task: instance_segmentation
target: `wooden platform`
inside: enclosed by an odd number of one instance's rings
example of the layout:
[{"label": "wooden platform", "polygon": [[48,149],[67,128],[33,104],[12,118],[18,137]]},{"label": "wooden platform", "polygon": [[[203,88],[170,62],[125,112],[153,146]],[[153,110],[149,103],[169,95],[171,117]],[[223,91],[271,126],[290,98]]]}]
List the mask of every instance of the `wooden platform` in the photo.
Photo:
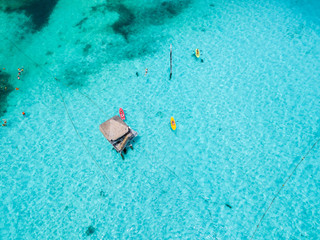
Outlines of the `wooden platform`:
[{"label": "wooden platform", "polygon": [[133,131],[119,116],[115,116],[100,125],[99,128],[102,133],[105,137],[115,149],[117,152],[121,153],[126,147],[130,142],[130,141],[137,136],[137,132]]}]

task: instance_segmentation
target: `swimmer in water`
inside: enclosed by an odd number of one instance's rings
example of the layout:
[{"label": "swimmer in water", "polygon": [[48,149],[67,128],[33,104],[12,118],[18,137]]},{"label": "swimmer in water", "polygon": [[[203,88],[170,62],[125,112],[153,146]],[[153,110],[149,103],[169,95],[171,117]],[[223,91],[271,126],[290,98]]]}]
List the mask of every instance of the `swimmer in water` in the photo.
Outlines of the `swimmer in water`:
[{"label": "swimmer in water", "polygon": [[7,126],[7,122],[6,119],[3,119],[3,123],[2,126]]}]

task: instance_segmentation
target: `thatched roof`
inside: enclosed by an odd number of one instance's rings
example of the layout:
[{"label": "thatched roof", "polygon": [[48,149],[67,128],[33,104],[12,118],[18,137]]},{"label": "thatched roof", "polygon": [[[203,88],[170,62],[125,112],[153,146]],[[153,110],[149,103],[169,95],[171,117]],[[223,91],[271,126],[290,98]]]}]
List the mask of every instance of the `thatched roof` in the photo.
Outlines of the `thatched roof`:
[{"label": "thatched roof", "polygon": [[114,141],[120,138],[126,134],[129,130],[129,128],[119,116],[115,116],[100,125],[100,130],[106,138],[110,141]]}]

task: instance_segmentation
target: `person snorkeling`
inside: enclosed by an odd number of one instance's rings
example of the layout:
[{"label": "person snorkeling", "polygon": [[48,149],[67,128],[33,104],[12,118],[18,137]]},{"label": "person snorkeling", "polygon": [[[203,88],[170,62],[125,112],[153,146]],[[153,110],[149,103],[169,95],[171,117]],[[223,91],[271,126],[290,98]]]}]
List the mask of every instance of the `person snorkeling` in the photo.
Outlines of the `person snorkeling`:
[{"label": "person snorkeling", "polygon": [[3,123],[2,126],[7,126],[7,122],[6,119],[3,119]]},{"label": "person snorkeling", "polygon": [[21,73],[25,70],[22,68],[18,68],[18,76],[17,77],[19,81],[20,79],[20,77]]},{"label": "person snorkeling", "polygon": [[18,68],[18,75],[21,75],[21,71],[22,72],[25,70],[23,68]]}]

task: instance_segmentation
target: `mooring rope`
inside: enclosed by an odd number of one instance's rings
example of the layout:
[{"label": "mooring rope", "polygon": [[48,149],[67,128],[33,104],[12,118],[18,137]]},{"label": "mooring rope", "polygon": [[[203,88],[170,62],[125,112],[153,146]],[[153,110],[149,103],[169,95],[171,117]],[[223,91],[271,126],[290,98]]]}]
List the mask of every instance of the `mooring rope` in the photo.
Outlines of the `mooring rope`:
[{"label": "mooring rope", "polygon": [[90,156],[95,163],[98,168],[99,168],[106,178],[110,184],[112,184],[111,183],[106,173],[105,172],[98,163],[95,159],[92,154],[87,147],[87,146],[84,142],[77,129],[75,126],[74,122],[72,120],[67,107],[64,99],[60,87],[59,89],[61,98],[63,102],[66,112],[71,123],[75,131],[83,145]]},{"label": "mooring rope", "polygon": [[[195,194],[195,197],[200,198],[206,206],[209,202],[216,205],[217,204],[218,204],[217,202],[213,202],[209,199],[205,197],[200,194],[191,186],[185,181],[177,174],[176,174],[174,170],[173,170],[165,164],[163,163],[158,163],[161,161],[157,161],[157,164],[168,172],[168,174],[172,175],[175,178],[184,186],[188,189],[191,194]],[[205,210],[208,212],[211,219],[210,218],[211,223],[213,219],[212,218],[211,211],[208,209]],[[144,149],[144,151],[148,153],[149,155],[153,155],[152,154],[148,149]],[[214,232],[216,239],[217,237],[216,228]]]},{"label": "mooring rope", "polygon": [[[106,178],[109,183],[110,185],[111,183],[106,173],[95,159],[92,154],[89,150],[87,146],[84,142],[77,129],[70,115],[64,98],[62,93],[61,86],[60,88],[57,78],[50,71],[46,69],[36,62],[33,58],[28,55],[11,40],[5,36],[4,36],[17,50],[25,56],[33,63],[38,67],[49,74],[55,81],[56,85],[59,90],[59,94],[62,100],[64,108],[67,114],[68,118],[72,125],[76,133],[82,144],[95,164],[100,170]],[[87,98],[104,113],[93,100],[86,95],[77,90],[77,92],[81,94]],[[60,82],[62,85],[66,86],[70,89],[73,89],[68,86]]]},{"label": "mooring rope", "polygon": [[[38,67],[39,67],[49,74],[54,79],[59,90],[59,93],[63,103],[64,108],[71,123],[78,137],[89,155],[106,178],[111,185],[111,183],[106,173],[95,159],[84,142],[77,129],[70,115],[66,104],[60,87],[57,82],[58,82],[57,78],[49,71],[43,67],[34,60],[28,55],[11,40],[5,36],[4,36],[9,42],[32,62]],[[282,185],[270,203],[268,207],[260,219],[258,225],[257,225],[253,234],[250,239],[253,239],[257,232],[258,228],[274,202],[288,181],[289,181],[296,170],[309,154],[317,144],[320,140],[320,137],[312,146],[307,152],[300,160],[293,170]],[[174,176],[190,190],[193,192],[197,192],[185,182],[173,171],[168,167],[166,165],[162,165],[168,172]],[[72,90],[76,90],[77,92],[85,97],[95,105],[102,113],[106,115],[106,114],[90,97],[76,89],[74,89],[60,82],[62,85],[67,87]],[[201,199],[207,202],[208,200],[202,196],[198,195]]]},{"label": "mooring rope", "polygon": [[273,203],[280,193],[281,191],[284,187],[288,181],[289,181],[293,174],[299,166],[305,159],[312,150],[320,140],[320,138],[318,138],[318,139],[307,152],[300,160],[291,173],[286,179],[285,181],[280,188],[270,203],[268,207],[260,219],[258,225],[257,225],[253,234],[250,239],[253,239],[262,221],[267,213],[271,207]]}]

